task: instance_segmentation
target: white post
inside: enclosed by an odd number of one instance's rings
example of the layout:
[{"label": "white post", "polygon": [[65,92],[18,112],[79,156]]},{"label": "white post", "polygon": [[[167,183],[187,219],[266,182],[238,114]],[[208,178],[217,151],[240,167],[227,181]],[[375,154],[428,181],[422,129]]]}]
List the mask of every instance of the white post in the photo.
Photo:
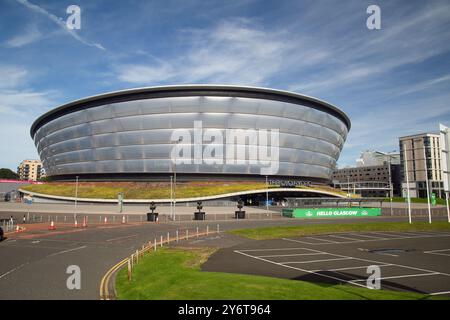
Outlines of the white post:
[{"label": "white post", "polygon": [[409,222],[410,224],[412,223],[411,214],[411,204],[409,186],[409,179],[408,164],[407,151],[406,147],[406,143],[404,143],[404,149],[405,161],[405,165],[407,189],[407,193],[408,209]]},{"label": "white post", "polygon": [[186,233],[186,240],[190,239],[189,238],[189,233],[187,228]]},{"label": "white post", "polygon": [[131,262],[129,258],[128,261],[128,279],[129,283],[131,280],[131,276],[132,272],[131,267]]},{"label": "white post", "polygon": [[162,248],[163,244],[163,237],[161,234],[160,239],[160,245]]},{"label": "white post", "polygon": [[207,224],[206,231],[206,235],[210,234],[209,233],[209,227]]},{"label": "white post", "polygon": [[157,246],[156,237],[154,240],[154,251],[158,250],[157,249]]},{"label": "white post", "polygon": [[196,236],[198,239],[199,235],[199,229],[197,226],[196,231]]},{"label": "white post", "polygon": [[268,178],[266,174],[266,208],[267,212],[269,210],[268,197]]},{"label": "white post", "polygon": [[220,228],[218,223],[217,226],[217,233],[220,233]]},{"label": "white post", "polygon": [[76,176],[76,183],[75,198],[74,215],[74,220],[76,219],[77,211],[77,204],[78,188],[78,182],[79,176]]},{"label": "white post", "polygon": [[173,200],[173,176],[170,176],[170,182],[171,198],[170,206],[171,214],[171,215],[172,220],[174,215]]},{"label": "white post", "polygon": [[168,231],[167,233],[167,244],[169,244],[170,240],[170,235]]},{"label": "white post", "polygon": [[424,159],[425,171],[426,179],[427,197],[428,211],[429,223],[431,223],[431,207],[430,203],[429,186],[428,176],[427,161],[426,157],[425,144],[423,148]]},{"label": "white post", "polygon": [[176,233],[176,241],[178,244],[179,240],[179,232],[177,228]]},{"label": "white post", "polygon": [[450,216],[449,201],[449,192],[445,192],[446,196],[446,204],[448,217],[448,221],[450,224]]}]

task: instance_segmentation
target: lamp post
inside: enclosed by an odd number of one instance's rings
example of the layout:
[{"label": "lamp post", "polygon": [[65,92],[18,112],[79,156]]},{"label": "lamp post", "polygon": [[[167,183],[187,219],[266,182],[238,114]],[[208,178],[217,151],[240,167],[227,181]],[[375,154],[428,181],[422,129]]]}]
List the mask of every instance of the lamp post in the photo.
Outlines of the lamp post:
[{"label": "lamp post", "polygon": [[267,212],[269,210],[268,197],[268,176],[266,175],[265,179],[266,177],[266,208]]},{"label": "lamp post", "polygon": [[388,156],[389,158],[389,169],[388,167],[389,173],[389,180],[390,198],[390,211],[391,217],[393,214],[393,203],[392,205],[393,199],[393,194],[392,177],[391,171],[392,169],[392,165],[391,161],[392,155],[390,154],[394,152],[397,150],[392,150],[394,151],[389,152]]},{"label": "lamp post", "polygon": [[74,220],[76,220],[77,210],[77,204],[78,188],[78,182],[79,176],[76,176],[76,181],[75,196],[74,213]]},{"label": "lamp post", "polygon": [[405,158],[405,169],[406,175],[407,193],[408,211],[409,222],[410,224],[412,223],[411,214],[411,202],[410,198],[409,181],[408,163],[407,154],[406,144],[405,142],[403,146]]},{"label": "lamp post", "polygon": [[[175,156],[173,166],[173,190],[172,187],[172,183],[171,181],[172,199],[172,218],[174,222],[176,218],[176,185],[177,181],[176,176],[176,172],[177,152],[175,152],[174,155]],[[176,143],[177,146],[182,140],[181,136],[175,143]]]},{"label": "lamp post", "polygon": [[426,157],[425,142],[423,148],[424,161],[426,181],[427,197],[428,213],[429,219],[429,223],[431,223],[431,207],[430,203],[429,186],[428,176],[427,159]]}]

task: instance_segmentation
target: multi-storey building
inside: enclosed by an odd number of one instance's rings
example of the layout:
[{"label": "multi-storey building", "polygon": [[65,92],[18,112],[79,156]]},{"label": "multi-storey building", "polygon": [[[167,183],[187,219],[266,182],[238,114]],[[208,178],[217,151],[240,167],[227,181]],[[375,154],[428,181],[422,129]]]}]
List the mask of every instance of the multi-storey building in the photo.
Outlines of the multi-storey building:
[{"label": "multi-storey building", "polygon": [[18,167],[18,173],[20,180],[36,181],[40,179],[44,174],[42,165],[41,161],[37,160],[23,160]]},{"label": "multi-storey building", "polygon": [[430,193],[435,193],[436,197],[445,198],[443,187],[443,179],[441,165],[441,159],[440,138],[438,134],[430,133],[419,134],[401,137],[399,139],[401,165],[402,187],[402,193],[406,198],[407,192],[407,188],[406,169],[408,174],[410,197],[414,197],[427,198],[427,193],[426,183],[428,178],[428,182]]}]

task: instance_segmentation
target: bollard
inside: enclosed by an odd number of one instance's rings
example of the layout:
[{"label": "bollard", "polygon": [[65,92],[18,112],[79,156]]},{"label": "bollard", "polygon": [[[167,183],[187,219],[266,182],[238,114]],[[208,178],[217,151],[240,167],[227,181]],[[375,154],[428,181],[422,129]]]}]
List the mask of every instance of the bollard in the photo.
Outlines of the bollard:
[{"label": "bollard", "polygon": [[217,226],[217,233],[220,233],[220,228],[218,223]]},{"label": "bollard", "polygon": [[163,237],[161,234],[160,239],[160,245],[162,248],[163,244]]},{"label": "bollard", "polygon": [[170,240],[170,235],[168,231],[167,233],[167,244],[169,244]]},{"label": "bollard", "polygon": [[101,223],[101,216],[99,216],[99,223]]},{"label": "bollard", "polygon": [[176,240],[177,244],[179,241],[179,235],[178,234],[179,232],[177,228],[176,233]]},{"label": "bollard", "polygon": [[140,251],[136,250],[136,265],[138,263],[139,259],[139,252]]},{"label": "bollard", "polygon": [[128,280],[130,283],[132,275],[131,262],[129,258],[128,261]]},{"label": "bollard", "polygon": [[154,240],[154,251],[158,250],[157,249],[156,237]]},{"label": "bollard", "polygon": [[207,224],[206,231],[206,235],[208,235],[209,231],[209,227]]},{"label": "bollard", "polygon": [[188,228],[186,231],[186,240],[190,239],[189,238]]},{"label": "bollard", "polygon": [[199,229],[197,226],[196,231],[196,238],[200,237],[199,236]]},{"label": "bollard", "polygon": [[66,216],[64,216],[64,223],[66,223]]}]

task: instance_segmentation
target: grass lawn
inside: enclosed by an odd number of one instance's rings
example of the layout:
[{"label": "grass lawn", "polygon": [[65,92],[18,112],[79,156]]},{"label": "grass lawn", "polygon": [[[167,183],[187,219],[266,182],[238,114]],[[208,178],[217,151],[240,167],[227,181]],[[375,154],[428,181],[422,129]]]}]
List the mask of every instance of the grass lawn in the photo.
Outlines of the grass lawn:
[{"label": "grass lawn", "polygon": [[[411,203],[427,203],[427,198],[411,198]],[[392,198],[393,202],[407,202],[407,200],[406,198],[398,197],[394,197]],[[446,200],[441,198],[436,198],[436,204],[441,205],[446,205]],[[385,198],[385,200],[383,200],[387,203],[390,202],[390,198]]]},{"label": "grass lawn", "polygon": [[[123,193],[126,199],[166,199],[170,198],[170,184],[166,183],[158,183],[118,182],[81,182],[78,186],[78,198],[92,198],[117,199],[119,193]],[[176,194],[177,198],[206,196],[265,188],[265,184],[261,183],[247,182],[244,181],[240,182],[234,182],[226,183],[220,182],[216,183],[212,182],[190,183],[178,183],[176,189]],[[75,183],[70,182],[61,183],[53,182],[40,185],[31,185],[23,187],[22,189],[38,193],[62,196],[71,197],[75,197]]]},{"label": "grass lawn", "polygon": [[[170,198],[170,184],[161,182],[81,182],[78,185],[78,198],[85,198],[117,199],[119,193],[123,193],[126,199],[166,199]],[[253,181],[203,181],[201,182],[191,182],[187,183],[181,182],[177,183],[176,190],[176,194],[177,198],[187,198],[218,195],[228,193],[261,189],[266,189],[266,183],[256,183]],[[75,190],[76,186],[74,182],[49,182],[44,184],[39,184],[24,186],[22,189],[33,192],[44,194],[69,197],[75,197]],[[313,187],[305,187],[302,189],[313,189],[327,191],[342,195],[342,191],[325,186],[317,186]],[[274,185],[269,185],[269,188],[277,188],[280,186]]]},{"label": "grass lawn", "polygon": [[338,224],[316,224],[288,226],[274,227],[265,227],[249,229],[240,229],[228,231],[229,233],[248,238],[257,240],[283,238],[284,237],[294,237],[319,234],[339,232],[372,231],[450,231],[450,224],[446,221],[438,221],[431,224],[427,222],[415,222],[411,224],[404,222],[369,222]]},{"label": "grass lawn", "polygon": [[206,300],[221,299],[255,299],[259,300],[270,299],[347,299],[428,299],[428,296],[414,293],[379,290],[373,290],[344,285],[336,285],[316,284],[300,281],[259,276],[200,271],[200,265],[215,251],[211,249],[186,249],[164,248],[155,252],[151,252],[141,259],[134,269],[132,282],[128,284],[126,267],[118,273],[116,280],[116,288],[118,299],[125,299],[129,300],[138,299],[144,300],[149,299],[157,299],[161,300],[168,299]]}]

